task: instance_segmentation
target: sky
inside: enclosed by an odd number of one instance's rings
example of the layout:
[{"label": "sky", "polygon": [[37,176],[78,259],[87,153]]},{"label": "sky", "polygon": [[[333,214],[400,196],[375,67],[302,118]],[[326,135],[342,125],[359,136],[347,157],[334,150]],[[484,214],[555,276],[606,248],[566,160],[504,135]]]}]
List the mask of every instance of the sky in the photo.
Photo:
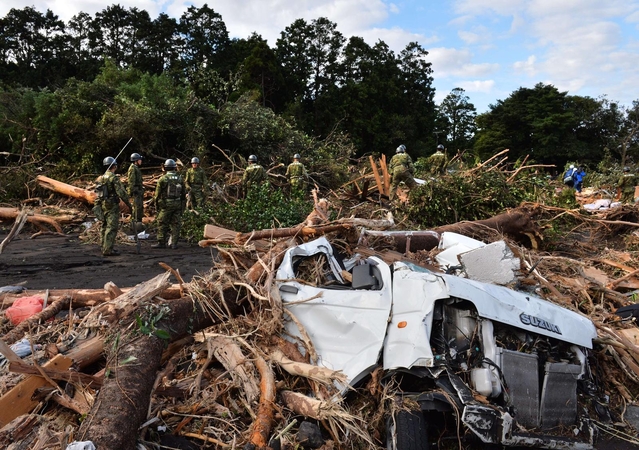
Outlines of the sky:
[{"label": "sky", "polygon": [[[428,61],[432,63],[436,102],[440,103],[454,88],[461,87],[480,114],[521,87],[532,88],[538,83],[550,84],[567,94],[598,98],[602,96],[626,106],[639,99],[639,0],[301,0],[217,0],[201,1],[165,0],[119,0],[118,4],[126,8],[135,7],[146,10],[154,20],[161,11],[178,19],[191,4],[199,7],[205,3],[222,16],[231,37],[247,38],[254,32],[261,35],[273,48],[281,32],[297,19],[302,18],[309,22],[320,17],[327,17],[345,37],[360,36],[373,46],[380,39],[398,53],[410,42],[417,42],[429,52]],[[93,15],[114,3],[92,0],[3,0],[0,5],[0,16],[4,17],[10,9],[32,6],[43,13],[48,9],[66,22],[80,11]]]}]

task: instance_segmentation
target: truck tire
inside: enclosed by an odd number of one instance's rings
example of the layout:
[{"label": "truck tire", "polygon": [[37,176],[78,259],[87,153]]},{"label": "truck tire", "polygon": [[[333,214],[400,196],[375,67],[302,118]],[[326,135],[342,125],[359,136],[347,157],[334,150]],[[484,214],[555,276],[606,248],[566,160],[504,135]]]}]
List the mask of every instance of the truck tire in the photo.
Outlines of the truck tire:
[{"label": "truck tire", "polygon": [[427,427],[422,411],[416,411],[398,410],[393,417],[388,418],[386,431],[387,437],[387,450],[429,450]]}]

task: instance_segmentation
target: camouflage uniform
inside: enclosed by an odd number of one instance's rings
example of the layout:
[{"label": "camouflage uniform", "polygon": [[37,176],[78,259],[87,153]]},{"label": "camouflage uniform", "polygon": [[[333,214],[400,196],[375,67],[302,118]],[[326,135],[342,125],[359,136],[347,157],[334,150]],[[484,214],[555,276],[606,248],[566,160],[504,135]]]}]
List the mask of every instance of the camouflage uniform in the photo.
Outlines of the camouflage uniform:
[{"label": "camouflage uniform", "polygon": [[446,157],[442,152],[438,150],[428,158],[427,162],[429,169],[429,173],[433,175],[443,174],[447,164]]},{"label": "camouflage uniform", "polygon": [[207,181],[205,171],[200,167],[194,168],[192,167],[187,170],[184,181],[189,197],[191,208],[201,207],[204,203],[204,190]]},{"label": "camouflage uniform", "polygon": [[299,161],[295,161],[287,166],[286,177],[288,178],[291,188],[291,192],[304,192],[306,188],[306,179],[308,176],[307,172],[303,164]]},{"label": "camouflage uniform", "polygon": [[133,162],[129,167],[127,174],[128,180],[127,191],[128,195],[131,199],[132,209],[132,221],[138,222],[142,222],[143,215],[143,198],[144,192],[143,181],[141,171],[138,165]]},{"label": "camouflage uniform", "polygon": [[153,199],[157,209],[157,219],[158,227],[157,236],[158,244],[162,247],[166,246],[167,242],[167,235],[170,229],[170,241],[173,248],[177,246],[182,220],[182,214],[186,205],[186,191],[182,177],[175,170],[170,170],[159,179],[156,188]]},{"label": "camouflage uniform", "polygon": [[119,199],[129,206],[127,192],[117,176],[111,170],[107,170],[104,175],[98,178],[98,183],[106,186],[106,196],[98,200],[99,205],[102,211],[101,244],[101,248],[103,256],[108,256],[114,254],[114,246],[117,234],[119,222]]},{"label": "camouflage uniform", "polygon": [[621,201],[623,203],[634,203],[634,199],[635,187],[637,184],[637,180],[635,174],[631,173],[624,173],[620,179],[618,185],[622,192]]},{"label": "camouflage uniform", "polygon": [[389,196],[390,201],[394,200],[398,186],[403,181],[408,188],[412,188],[417,185],[413,177],[414,169],[413,163],[411,157],[406,153],[398,153],[393,156],[389,164],[389,170],[391,177],[391,182]]},{"label": "camouflage uniform", "polygon": [[251,187],[259,185],[267,180],[266,172],[262,166],[258,164],[250,164],[246,169],[243,176],[242,183],[246,193]]}]

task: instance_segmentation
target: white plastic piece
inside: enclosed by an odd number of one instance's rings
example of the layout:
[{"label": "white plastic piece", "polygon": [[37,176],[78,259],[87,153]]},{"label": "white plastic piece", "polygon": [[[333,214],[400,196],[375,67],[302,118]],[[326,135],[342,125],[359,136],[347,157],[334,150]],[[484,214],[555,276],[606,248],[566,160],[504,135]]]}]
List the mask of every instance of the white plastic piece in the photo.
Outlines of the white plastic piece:
[{"label": "white plastic piece", "polygon": [[488,368],[483,367],[481,368],[475,368],[471,370],[471,381],[474,389],[483,396],[488,397],[492,395],[493,391],[493,386],[491,380],[491,374]]},{"label": "white plastic piece", "polygon": [[[498,351],[498,349],[494,335],[494,327],[492,321],[488,320],[483,320],[481,323],[481,330],[484,356],[495,364],[496,366],[501,367],[501,356]],[[487,364],[483,364],[483,367],[488,369],[490,373],[490,382],[492,387],[491,392],[491,396],[496,397],[501,394],[501,384],[498,369],[492,365]]]},{"label": "white plastic piece", "polygon": [[92,441],[75,441],[67,445],[66,450],[96,450],[96,448]]}]

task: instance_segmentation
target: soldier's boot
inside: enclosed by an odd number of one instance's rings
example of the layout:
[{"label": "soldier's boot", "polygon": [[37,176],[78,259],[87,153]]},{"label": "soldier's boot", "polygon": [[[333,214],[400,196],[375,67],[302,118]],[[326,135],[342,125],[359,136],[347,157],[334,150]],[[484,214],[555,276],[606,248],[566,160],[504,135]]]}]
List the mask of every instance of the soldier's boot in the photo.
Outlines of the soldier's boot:
[{"label": "soldier's boot", "polygon": [[102,254],[104,256],[117,256],[121,254],[116,250],[114,249],[111,249],[109,250],[103,251]]},{"label": "soldier's boot", "polygon": [[158,243],[151,246],[151,248],[157,248],[162,249],[166,248],[166,243],[163,241],[158,241]]}]

